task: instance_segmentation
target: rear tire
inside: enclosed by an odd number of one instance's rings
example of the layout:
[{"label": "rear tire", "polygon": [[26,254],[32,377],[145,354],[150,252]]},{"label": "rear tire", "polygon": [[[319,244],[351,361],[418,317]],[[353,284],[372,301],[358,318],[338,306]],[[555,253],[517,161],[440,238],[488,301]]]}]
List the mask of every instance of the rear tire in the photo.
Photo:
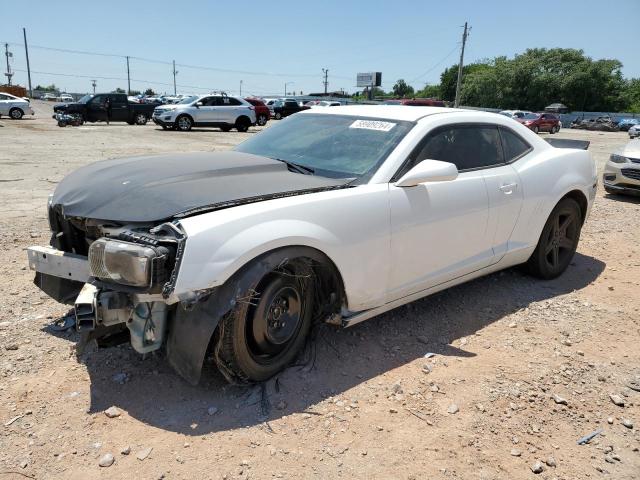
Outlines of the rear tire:
[{"label": "rear tire", "polygon": [[176,120],[175,125],[175,129],[179,130],[180,131],[186,132],[191,130],[193,125],[193,121],[192,118],[187,115],[180,115]]},{"label": "rear tire", "polygon": [[15,107],[10,110],[9,114],[10,118],[14,119],[15,120],[20,120],[24,116],[24,112],[19,108]]},{"label": "rear tire", "polygon": [[257,124],[260,126],[265,126],[268,120],[266,115],[260,115],[257,120]]},{"label": "rear tire", "polygon": [[236,120],[236,122],[235,126],[238,132],[247,132],[251,124],[251,121],[246,117],[241,117]]},{"label": "rear tire", "polygon": [[553,126],[550,132],[552,134],[556,134],[559,130],[557,126]]},{"label": "rear tire", "polygon": [[312,322],[313,292],[313,277],[311,268],[304,259],[298,258],[290,261],[285,265],[267,274],[238,297],[246,297],[247,301],[239,301],[232,310],[221,319],[214,354],[219,369],[228,380],[234,383],[260,382],[268,379],[279,372],[294,360],[303,347]]},{"label": "rear tire", "polygon": [[538,126],[534,126],[533,131],[536,134],[540,133],[539,132],[539,128]]},{"label": "rear tire", "polygon": [[277,120],[281,120],[282,118],[282,114],[279,112],[277,112],[274,114],[274,118]]},{"label": "rear tire", "polygon": [[556,206],[551,213],[544,227],[536,248],[526,264],[526,268],[530,274],[539,278],[549,280],[557,277],[565,271],[574,256],[579,240],[582,223],[582,212],[577,202],[570,198],[564,198]]},{"label": "rear tire", "polygon": [[139,113],[134,118],[134,120],[135,124],[140,125],[146,125],[148,119],[145,114]]}]

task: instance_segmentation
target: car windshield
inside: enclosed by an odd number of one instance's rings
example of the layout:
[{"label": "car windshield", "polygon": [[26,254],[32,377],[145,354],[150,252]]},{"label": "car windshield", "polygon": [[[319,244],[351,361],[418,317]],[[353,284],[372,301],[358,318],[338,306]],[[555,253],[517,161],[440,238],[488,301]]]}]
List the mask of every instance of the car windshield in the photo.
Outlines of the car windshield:
[{"label": "car windshield", "polygon": [[180,104],[188,104],[192,103],[198,99],[200,97],[194,96],[189,96],[191,97],[186,97],[177,103]]},{"label": "car windshield", "polygon": [[265,130],[237,146],[236,151],[258,155],[286,161],[312,169],[317,175],[335,178],[367,178],[372,175],[413,126],[412,122],[337,115],[309,114],[296,114]]},{"label": "car windshield", "polygon": [[89,102],[93,97],[94,96],[89,94],[80,98],[77,103],[81,103],[85,104]]},{"label": "car windshield", "polygon": [[541,116],[538,114],[532,113],[528,113],[523,115],[525,116],[521,117],[524,118],[526,120],[534,120],[539,118]]}]

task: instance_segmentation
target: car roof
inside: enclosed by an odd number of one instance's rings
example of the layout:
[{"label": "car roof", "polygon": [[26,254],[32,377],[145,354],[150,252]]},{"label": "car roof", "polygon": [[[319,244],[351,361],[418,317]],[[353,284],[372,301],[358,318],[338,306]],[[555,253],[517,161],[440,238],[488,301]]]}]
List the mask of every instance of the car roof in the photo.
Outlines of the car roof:
[{"label": "car roof", "polygon": [[[461,112],[469,112],[469,110],[458,109],[443,107],[395,105],[349,105],[345,106],[337,106],[333,108],[325,110],[314,109],[301,112],[301,114],[349,115],[354,116],[368,117],[389,119],[403,121],[416,121],[427,116],[437,114],[449,114]],[[485,112],[471,110],[476,113],[490,117],[496,115]]]}]

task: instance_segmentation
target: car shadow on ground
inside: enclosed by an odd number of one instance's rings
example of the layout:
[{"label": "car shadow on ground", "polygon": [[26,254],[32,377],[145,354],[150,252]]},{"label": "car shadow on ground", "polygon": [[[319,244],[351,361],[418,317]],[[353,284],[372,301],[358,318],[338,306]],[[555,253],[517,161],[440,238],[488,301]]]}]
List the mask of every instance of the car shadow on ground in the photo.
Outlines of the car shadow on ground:
[{"label": "car shadow on ground", "polygon": [[198,127],[188,131],[189,132],[185,132],[174,129],[170,129],[164,130],[160,127],[154,129],[158,131],[169,132],[173,132],[177,134],[194,133],[234,133],[236,134],[241,133],[250,134],[254,134],[259,132],[259,130],[250,129],[245,132],[238,132],[234,129],[226,132],[218,128],[208,128]]},{"label": "car shadow on ground", "polygon": [[628,203],[636,204],[640,204],[640,195],[636,196],[635,195],[613,194],[608,193],[604,195],[606,200],[617,201]]},{"label": "car shadow on ground", "polygon": [[[120,408],[136,419],[155,427],[188,435],[198,435],[261,424],[270,429],[269,421],[286,415],[303,412],[313,413],[314,405],[330,397],[341,396],[354,386],[424,357],[426,353],[434,353],[441,363],[449,357],[473,358],[474,353],[452,346],[453,341],[472,335],[494,322],[531,304],[582,289],[594,281],[606,267],[604,263],[592,257],[576,254],[570,268],[560,278],[550,281],[538,281],[516,269],[511,269],[469,282],[404,306],[348,329],[340,329],[327,325],[317,326],[311,341],[299,362],[265,384],[251,387],[228,385],[214,367],[205,367],[200,386],[191,386],[174,373],[160,354],[143,358],[126,345],[87,352],[82,359],[90,376],[91,412],[99,412],[113,405]],[[397,380],[391,375],[379,379],[390,387]],[[77,341],[76,333],[65,333],[64,338]],[[483,342],[491,342],[491,338],[482,338]],[[422,361],[415,367],[422,368]]]}]

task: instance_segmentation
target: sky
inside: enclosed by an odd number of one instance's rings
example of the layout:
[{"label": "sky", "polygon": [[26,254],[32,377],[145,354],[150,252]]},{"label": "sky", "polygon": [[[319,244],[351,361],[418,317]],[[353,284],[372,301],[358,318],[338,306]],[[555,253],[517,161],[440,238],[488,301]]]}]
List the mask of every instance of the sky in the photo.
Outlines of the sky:
[{"label": "sky", "polygon": [[[468,22],[471,28],[465,52],[465,63],[502,55],[510,57],[534,47],[579,48],[592,58],[618,58],[623,64],[624,77],[640,77],[640,56],[635,36],[640,18],[640,0],[560,0],[528,2],[510,0],[406,1],[381,2],[376,0],[272,1],[120,1],[54,1],[30,0],[27,13],[12,0],[0,0],[0,12],[14,11],[0,22],[0,41],[3,45],[0,70],[5,73],[4,42],[9,42],[15,84],[28,85],[22,28],[26,27],[33,86],[55,83],[63,91],[78,93],[91,92],[91,79],[97,79],[97,92],[127,87],[126,57],[130,57],[131,89],[140,90],[151,88],[160,93],[173,93],[172,59],[176,61],[178,93],[197,94],[219,89],[237,96],[242,81],[242,95],[279,96],[286,94],[324,91],[322,69],[328,69],[328,90],[356,91],[356,73],[380,70],[385,91],[401,78],[417,89],[438,82],[441,71],[459,60],[463,23]],[[79,54],[60,50],[90,51],[101,55]]]}]

